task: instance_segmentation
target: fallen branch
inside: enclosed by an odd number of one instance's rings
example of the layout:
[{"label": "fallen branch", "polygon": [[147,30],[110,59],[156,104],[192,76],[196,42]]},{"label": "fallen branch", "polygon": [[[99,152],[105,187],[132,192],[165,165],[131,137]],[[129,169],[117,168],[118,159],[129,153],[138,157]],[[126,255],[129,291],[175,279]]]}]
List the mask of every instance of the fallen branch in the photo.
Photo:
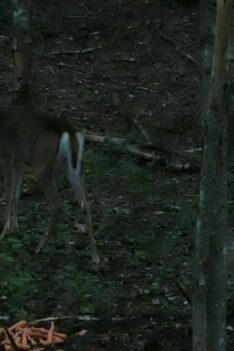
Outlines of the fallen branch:
[{"label": "fallen branch", "polygon": [[79,50],[64,50],[54,51],[47,54],[49,55],[63,55],[61,54],[73,55],[89,53],[100,49],[103,47],[101,46],[97,46],[99,47],[95,47]]},{"label": "fallen branch", "polygon": [[124,150],[134,155],[150,161],[154,160],[157,161],[161,160],[161,156],[156,157],[153,153],[145,152],[141,150],[137,147],[128,143],[127,139],[119,137],[110,137],[93,134],[87,133],[85,135],[87,140],[95,142],[112,144],[113,145],[122,146]]},{"label": "fallen branch", "polygon": [[[161,161],[164,158],[161,156],[155,156],[154,153],[147,152],[143,151],[136,146],[134,145],[129,144],[125,138],[119,137],[111,137],[98,135],[89,133],[85,133],[86,139],[89,141],[111,144],[120,146],[124,147],[125,151],[129,151],[128,152],[147,160]],[[194,160],[194,156],[186,154],[185,152],[182,152],[175,150],[167,148],[161,143],[157,143],[159,144],[147,144],[143,146],[143,147],[154,150],[155,151],[160,151],[168,154],[173,155],[183,160],[190,161],[194,161],[200,169],[198,161]],[[176,167],[177,169],[180,167]]]},{"label": "fallen branch", "polygon": [[[195,169],[200,170],[200,162],[198,158],[192,154],[191,154],[166,147],[164,143],[158,142],[157,144],[152,142],[148,134],[141,124],[138,120],[139,116],[144,113],[144,109],[138,113],[134,119],[131,119],[131,121],[136,128],[137,128],[139,132],[146,142],[146,145],[142,145],[142,147],[152,151],[152,156],[154,161],[155,159],[155,152],[158,151],[162,152],[180,159],[181,160],[186,161],[187,164],[185,165],[181,163],[176,162],[170,162],[168,166],[172,169],[181,170],[187,170],[191,168]],[[162,157],[159,159],[162,160]],[[202,148],[201,150],[198,151],[202,151]]]},{"label": "fallen branch", "polygon": [[39,324],[43,322],[61,321],[70,320],[88,321],[98,321],[100,318],[89,315],[85,315],[81,316],[62,316],[58,317],[54,316],[38,319],[28,323],[31,327],[32,326]]},{"label": "fallen branch", "polygon": [[[175,157],[178,159],[183,160],[192,164],[194,169],[200,170],[200,160],[198,156],[197,155],[197,151],[195,156],[193,153],[189,153],[185,151],[181,151],[167,147],[164,143],[157,142],[159,143],[155,144],[152,143],[144,145],[145,148],[151,150],[159,151]],[[199,155],[201,155],[201,153],[199,150]]]},{"label": "fallen branch", "polygon": [[[155,155],[155,150],[166,151],[163,147],[151,145],[150,146],[154,151],[152,153],[141,150],[140,148],[134,145],[128,143],[127,139],[120,137],[111,137],[93,134],[89,133],[85,133],[86,138],[88,141],[97,142],[104,144],[109,144],[116,145],[121,147],[123,151],[148,161],[159,162],[163,165],[169,169],[176,171],[187,171],[192,168],[191,164],[186,160],[188,162],[184,163],[173,160],[169,162],[163,157],[160,155]],[[177,157],[179,156],[185,160],[187,157],[181,157],[179,152],[176,153]],[[169,151],[172,155],[172,150],[167,150],[169,154]]]}]

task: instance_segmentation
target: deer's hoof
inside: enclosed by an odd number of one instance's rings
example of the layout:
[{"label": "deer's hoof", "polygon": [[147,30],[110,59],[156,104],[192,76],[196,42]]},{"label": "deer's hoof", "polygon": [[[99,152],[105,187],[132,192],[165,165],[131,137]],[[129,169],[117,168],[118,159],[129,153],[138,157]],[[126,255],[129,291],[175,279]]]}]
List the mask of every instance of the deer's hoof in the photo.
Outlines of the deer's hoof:
[{"label": "deer's hoof", "polygon": [[19,229],[18,223],[11,225],[10,225],[7,223],[4,227],[1,233],[0,237],[0,241],[2,241],[4,239],[5,235],[16,233],[20,230]]},{"label": "deer's hoof", "polygon": [[14,233],[13,232],[11,227],[4,227],[1,233],[0,240],[1,241],[4,239],[5,235],[10,234]]},{"label": "deer's hoof", "polygon": [[36,254],[34,255],[38,255],[40,252],[41,254],[41,252],[43,248],[44,244],[41,240],[36,248],[34,253]]},{"label": "deer's hoof", "polygon": [[37,255],[41,252],[41,248],[39,246],[39,244],[35,250],[34,254]]},{"label": "deer's hoof", "polygon": [[5,232],[2,232],[0,236],[0,240],[1,242],[4,238],[6,234]]},{"label": "deer's hoof", "polygon": [[101,261],[98,255],[98,254],[94,255],[92,258],[92,262],[97,265],[100,264]]},{"label": "deer's hoof", "polygon": [[48,233],[46,232],[42,237],[35,251],[35,255],[37,255],[41,252],[47,241],[48,237]]}]

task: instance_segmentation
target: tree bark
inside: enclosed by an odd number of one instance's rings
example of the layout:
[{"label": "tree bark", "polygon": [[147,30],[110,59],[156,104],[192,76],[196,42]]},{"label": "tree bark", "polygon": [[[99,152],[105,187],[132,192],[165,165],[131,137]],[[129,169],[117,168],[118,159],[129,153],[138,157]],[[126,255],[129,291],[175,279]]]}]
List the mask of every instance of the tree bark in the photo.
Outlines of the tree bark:
[{"label": "tree bark", "polygon": [[217,12],[215,40],[207,115],[204,119],[205,131],[205,136],[203,160],[200,191],[200,213],[197,223],[197,228],[194,260],[193,283],[193,351],[222,351],[226,350],[226,292],[227,270],[226,215],[227,199],[226,193],[227,187],[226,173],[227,154],[226,156],[227,140],[226,115],[224,111],[224,83],[226,63],[226,50],[228,41],[230,24],[230,17],[232,0],[217,0]]},{"label": "tree bark", "polygon": [[30,87],[31,65],[31,55],[30,51],[31,43],[30,17],[29,8],[29,0],[12,0],[13,12],[13,42],[14,64],[14,71],[13,94],[13,103],[27,104],[31,102]]},{"label": "tree bark", "polygon": [[[233,120],[234,112],[234,21],[232,21],[231,26],[231,32],[227,55],[228,61],[228,73],[227,86],[228,108],[228,156],[230,157],[228,161],[230,161],[232,168],[234,164],[233,160],[234,152],[234,142],[233,138],[234,132],[234,118]],[[234,8],[233,6],[232,12],[232,16],[234,16]]]},{"label": "tree bark", "polygon": [[226,225],[227,209],[227,180],[226,176],[227,166],[227,115],[224,106],[224,88],[226,68],[226,53],[230,32],[230,28],[232,8],[232,0],[217,0],[217,10],[216,31],[210,89],[207,122],[208,129],[207,138],[207,147],[209,143],[209,139],[213,138],[213,142],[209,144],[211,147],[213,143],[213,152],[207,157],[213,157],[213,169],[210,175],[213,176],[213,194],[209,196],[211,201],[210,216],[210,231],[208,277],[207,312],[208,330],[207,338],[209,351],[226,351],[226,331],[227,267],[227,229]]},{"label": "tree bark", "polygon": [[201,71],[200,94],[201,121],[203,124],[206,114],[208,97],[210,81],[212,65],[212,61],[214,38],[214,31],[216,11],[216,0],[200,0],[200,32],[201,66]]}]

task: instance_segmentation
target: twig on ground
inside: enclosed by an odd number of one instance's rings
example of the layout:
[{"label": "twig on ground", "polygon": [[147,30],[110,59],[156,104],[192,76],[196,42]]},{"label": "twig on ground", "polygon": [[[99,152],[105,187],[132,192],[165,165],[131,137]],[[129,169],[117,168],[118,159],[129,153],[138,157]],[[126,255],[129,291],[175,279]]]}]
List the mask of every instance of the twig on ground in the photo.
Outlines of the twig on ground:
[{"label": "twig on ground", "polygon": [[[144,108],[142,111],[138,113],[133,121],[134,125],[136,126],[140,133],[146,141],[148,144],[152,144],[152,142],[148,134],[141,124],[140,124],[138,120],[139,116],[143,114],[144,112]],[[154,163],[156,159],[156,154],[154,150],[152,151],[153,163]]]},{"label": "twig on ground", "polygon": [[148,134],[141,124],[138,121],[139,116],[143,114],[145,110],[146,109],[141,109],[143,110],[139,111],[135,118],[133,120],[133,124],[136,126],[140,133],[148,144],[152,144],[151,140]]},{"label": "twig on ground", "polygon": [[149,88],[141,86],[136,87],[138,88],[136,89],[141,90],[148,92],[155,93],[155,91]]},{"label": "twig on ground", "polygon": [[183,53],[181,50],[179,50],[180,54],[186,58],[188,60],[192,62],[196,65],[198,66],[198,63],[194,57],[190,54]]},{"label": "twig on ground", "polygon": [[89,315],[84,315],[80,316],[60,316],[58,317],[54,316],[38,319],[28,323],[31,326],[42,323],[43,322],[62,321],[67,320],[71,320],[88,321],[98,321],[99,319],[100,318]]},{"label": "twig on ground", "polygon": [[192,304],[191,291],[186,287],[184,283],[177,281],[175,283],[178,289],[190,305]]},{"label": "twig on ground", "polygon": [[182,50],[183,46],[182,49],[180,45],[180,47],[177,47],[174,41],[173,41],[169,38],[165,36],[160,34],[159,36],[160,38],[168,43],[174,47],[175,49],[176,50],[184,57],[188,60],[192,62],[196,65],[198,66],[199,64],[195,58],[190,54],[187,54]]},{"label": "twig on ground", "polygon": [[49,55],[63,55],[61,54],[73,55],[89,53],[96,51],[102,48],[102,46],[96,46],[98,47],[94,47],[80,50],[64,50],[54,51],[47,54]]}]

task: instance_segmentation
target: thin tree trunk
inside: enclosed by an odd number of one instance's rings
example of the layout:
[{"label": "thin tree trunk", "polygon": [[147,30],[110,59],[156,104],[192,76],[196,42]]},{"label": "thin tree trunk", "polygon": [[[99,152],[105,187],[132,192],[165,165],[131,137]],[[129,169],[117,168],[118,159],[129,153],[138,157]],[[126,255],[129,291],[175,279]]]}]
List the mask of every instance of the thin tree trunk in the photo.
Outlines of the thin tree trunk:
[{"label": "thin tree trunk", "polygon": [[207,106],[211,74],[212,64],[213,47],[214,41],[214,31],[216,11],[216,0],[200,0],[200,31],[201,67],[200,97],[200,105],[202,124],[206,115]]},{"label": "thin tree trunk", "polygon": [[[200,217],[197,221],[197,225],[195,247],[193,270],[192,298],[193,332],[193,351],[207,351],[207,315],[206,304],[207,286],[206,275],[207,273],[206,268],[208,264],[209,244],[208,233],[205,233],[205,228],[208,226],[205,222],[206,218],[206,208],[207,204],[204,198],[203,190],[206,186],[205,181],[205,177],[207,170],[203,169],[202,179],[200,187],[200,202],[199,206],[200,210]],[[204,154],[204,163],[206,158]]]},{"label": "thin tree trunk", "polygon": [[205,140],[202,172],[200,192],[200,213],[197,224],[193,279],[193,351],[222,351],[226,350],[226,284],[227,268],[226,261],[227,255],[226,232],[226,207],[227,203],[226,190],[226,150],[227,144],[226,129],[226,115],[223,110],[224,103],[223,92],[224,86],[226,50],[228,41],[230,22],[231,0],[217,0],[217,11],[216,30],[208,109],[207,115],[204,120],[205,128]]},{"label": "thin tree trunk", "polygon": [[17,103],[24,104],[30,103],[31,98],[30,95],[30,86],[31,64],[31,55],[30,51],[31,43],[30,17],[29,8],[29,0],[12,0],[13,12],[13,41],[14,63],[14,74],[13,97],[13,103]]},{"label": "thin tree trunk", "polygon": [[[227,116],[224,107],[224,87],[226,67],[226,54],[230,31],[231,16],[232,10],[232,0],[217,0],[217,7],[216,34],[215,41],[209,100],[207,123],[208,130],[206,142],[207,149],[209,144],[214,147],[211,153],[207,152],[207,157],[213,157],[213,169],[211,174],[213,186],[213,193],[210,197],[210,225],[209,237],[210,241],[209,246],[208,284],[207,305],[207,310],[208,332],[207,338],[208,344],[208,351],[226,351],[226,317],[227,254],[227,229],[226,225],[227,209],[227,181],[226,177],[227,163]],[[208,141],[213,138],[213,142]]]},{"label": "thin tree trunk", "polygon": [[[234,113],[234,21],[232,21],[231,26],[231,32],[228,50],[227,56],[228,60],[228,74],[227,85],[228,107],[228,151],[229,161],[233,169],[234,163],[234,142],[233,138],[234,132],[234,121],[233,117]],[[234,8],[233,6],[232,13],[233,18],[234,16]],[[230,195],[233,197],[233,193]],[[232,191],[233,192],[233,188]]]}]

